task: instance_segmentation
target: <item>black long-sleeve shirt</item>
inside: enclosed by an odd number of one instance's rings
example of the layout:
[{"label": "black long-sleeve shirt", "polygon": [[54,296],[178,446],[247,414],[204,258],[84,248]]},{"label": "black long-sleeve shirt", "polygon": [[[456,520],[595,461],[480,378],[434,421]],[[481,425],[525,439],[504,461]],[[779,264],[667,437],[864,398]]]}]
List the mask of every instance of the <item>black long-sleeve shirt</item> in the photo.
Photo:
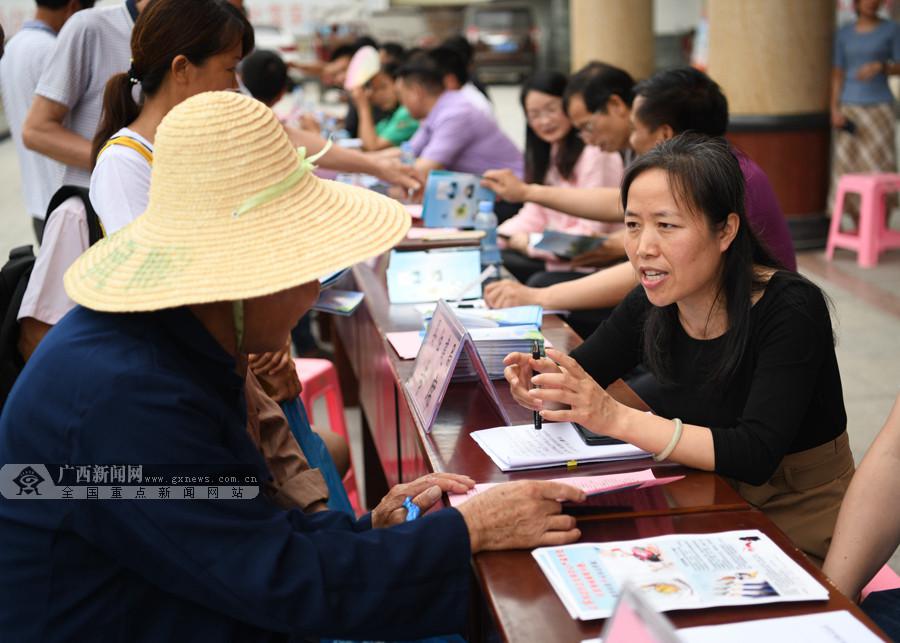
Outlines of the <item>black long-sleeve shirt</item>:
[{"label": "black long-sleeve shirt", "polygon": [[[785,455],[818,446],[839,436],[847,426],[829,311],[821,291],[801,277],[779,271],[772,276],[765,291],[750,311],[750,335],[745,354],[728,386],[709,386],[711,365],[724,346],[725,336],[709,340],[692,339],[679,325],[674,334],[671,349],[673,381],[661,384],[662,407],[653,410],[664,417],[677,417],[688,423],[712,428],[716,472],[752,484],[762,484],[771,477]],[[622,376],[643,361],[643,329],[645,317],[651,306],[642,287],[636,287],[601,326],[571,354],[603,388]]]}]

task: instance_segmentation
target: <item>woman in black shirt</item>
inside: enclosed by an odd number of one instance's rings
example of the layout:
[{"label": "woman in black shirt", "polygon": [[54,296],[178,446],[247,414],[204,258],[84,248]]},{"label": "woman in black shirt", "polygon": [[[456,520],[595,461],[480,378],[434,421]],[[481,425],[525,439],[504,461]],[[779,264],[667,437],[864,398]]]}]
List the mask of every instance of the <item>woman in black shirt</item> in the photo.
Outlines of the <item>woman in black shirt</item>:
[{"label": "woman in black shirt", "polygon": [[[748,227],[744,213],[744,184],[740,169],[724,140],[683,134],[659,146],[630,165],[621,187],[627,232],[624,247],[642,282],[571,356],[548,350],[549,359],[536,361],[524,354],[508,355],[506,374],[514,397],[524,406],[538,410],[547,421],[575,421],[591,430],[629,442],[663,458],[730,477],[743,497],[764,511],[813,559],[824,559],[841,501],[853,470],[828,305],[820,289],[799,275],[782,269]],[[613,400],[603,389],[642,362],[660,380],[662,405],[653,416],[629,408]]]}]

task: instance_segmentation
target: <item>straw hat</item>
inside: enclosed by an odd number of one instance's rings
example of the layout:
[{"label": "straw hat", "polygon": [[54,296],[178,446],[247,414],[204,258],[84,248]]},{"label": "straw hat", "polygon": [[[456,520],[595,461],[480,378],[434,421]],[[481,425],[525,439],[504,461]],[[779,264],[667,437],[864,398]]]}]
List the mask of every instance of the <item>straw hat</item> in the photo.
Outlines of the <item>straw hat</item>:
[{"label": "straw hat", "polygon": [[273,112],[260,102],[233,92],[207,92],[188,99],[171,110],[157,130],[148,209],[129,225],[89,249],[65,272],[65,289],[74,301],[93,310],[116,312],[148,311],[190,304],[242,300],[291,288],[385,251],[404,237],[411,221],[401,203],[370,191],[314,177],[312,162],[292,146]]}]

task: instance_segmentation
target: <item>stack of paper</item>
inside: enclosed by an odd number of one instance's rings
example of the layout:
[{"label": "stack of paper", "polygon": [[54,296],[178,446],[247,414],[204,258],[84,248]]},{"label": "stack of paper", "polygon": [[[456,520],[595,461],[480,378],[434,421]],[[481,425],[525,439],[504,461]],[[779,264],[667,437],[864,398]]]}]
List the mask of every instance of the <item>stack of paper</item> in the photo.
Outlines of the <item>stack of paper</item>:
[{"label": "stack of paper", "polygon": [[[487,328],[475,328],[470,331],[470,335],[491,379],[503,379],[505,366],[502,362],[508,354],[515,352],[532,353],[535,341],[538,345],[539,350],[543,351],[545,340],[537,326],[530,325]],[[459,362],[458,369],[459,377],[464,378],[476,375],[467,355],[463,354]]]},{"label": "stack of paper", "polygon": [[[523,326],[527,325],[541,327],[543,316],[543,309],[539,304],[513,307],[492,309],[482,308],[457,308],[454,312],[467,329],[498,327],[503,326]],[[431,315],[425,314],[426,325]]]},{"label": "stack of paper", "polygon": [[[490,379],[502,379],[504,368],[503,360],[511,352],[532,352],[534,341],[538,342],[539,347],[549,346],[538,328],[532,325],[472,329],[469,333],[485,365]],[[402,359],[414,359],[418,353],[426,331],[387,332],[386,337]],[[458,379],[468,379],[475,376],[475,372],[467,355],[462,354],[454,376]]]},{"label": "stack of paper", "polygon": [[567,423],[544,423],[542,430],[536,430],[532,424],[500,427],[472,432],[471,436],[502,471],[522,470],[566,465],[572,462],[583,463],[650,457],[648,453],[628,443],[590,446],[583,441],[573,425]]},{"label": "stack of paper", "polygon": [[[640,489],[664,485],[684,478],[684,476],[676,476],[656,478],[650,468],[641,471],[616,474],[589,476],[574,476],[552,479],[552,481],[577,487],[585,492],[588,497],[630,489]],[[478,483],[465,494],[447,494],[452,507],[458,506],[473,497],[501,483]]]},{"label": "stack of paper", "polygon": [[804,570],[762,532],[756,529],[707,534],[677,534],[627,541],[599,543],[580,543],[559,547],[538,548],[531,553],[552,585],[572,618],[587,620],[609,617],[612,612],[617,598],[626,582],[634,587],[658,611],[798,601],[828,600],[828,590]]}]

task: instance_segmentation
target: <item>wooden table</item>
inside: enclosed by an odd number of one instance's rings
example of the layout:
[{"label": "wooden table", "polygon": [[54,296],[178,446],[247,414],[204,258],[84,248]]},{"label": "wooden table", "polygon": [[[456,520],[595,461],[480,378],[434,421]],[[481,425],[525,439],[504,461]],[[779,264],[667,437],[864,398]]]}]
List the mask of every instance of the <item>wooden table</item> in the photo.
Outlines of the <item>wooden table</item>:
[{"label": "wooden table", "polygon": [[[837,591],[824,575],[759,511],[752,510],[618,519],[580,525],[584,542],[626,540],[675,533],[705,533],[744,529],[758,529],[765,533],[802,567],[829,589],[829,601],[766,604],[755,606],[723,607],[665,612],[666,616],[679,628],[847,609],[872,629],[880,633],[876,626],[848,599]],[[500,632],[508,641],[576,642],[599,636],[603,621],[576,621],[571,618],[530,553],[525,551],[488,552],[477,555],[474,562],[482,591]]]},{"label": "wooden table", "polygon": [[[846,609],[875,630],[879,631],[850,601],[838,593],[823,576],[762,513],[754,510],[719,476],[671,464],[655,464],[651,459],[586,465],[571,471],[561,468],[503,474],[468,434],[503,423],[484,392],[475,383],[451,383],[431,433],[426,433],[411,413],[403,384],[413,371],[414,361],[400,359],[385,337],[386,332],[420,330],[423,321],[414,306],[393,306],[388,302],[384,278],[385,256],[372,266],[356,265],[341,286],[364,292],[365,300],[351,317],[336,317],[336,353],[343,380],[357,393],[363,416],[366,496],[370,504],[381,498],[391,485],[431,472],[449,471],[466,474],[480,482],[609,473],[651,468],[657,476],[684,475],[684,480],[651,490],[610,494],[597,501],[599,506],[591,514],[578,517],[584,541],[624,540],[668,533],[701,533],[753,528],[763,531],[831,591],[829,601],[779,604],[672,612],[666,614],[680,627]],[[482,624],[472,630],[477,640],[486,622],[485,603],[503,639],[511,641],[577,641],[598,636],[602,621],[582,622],[572,620],[528,551],[480,553],[473,562],[484,603],[473,601],[473,611]],[[554,345],[568,353],[582,341],[560,318],[545,316],[543,332]],[[504,381],[493,383],[513,422],[529,422],[532,416],[513,402]],[[629,392],[626,386],[617,395],[622,402]]]},{"label": "wooden table", "polygon": [[[381,498],[390,486],[432,472],[453,472],[468,475],[480,483],[553,476],[605,474],[652,468],[657,476],[685,475],[683,480],[649,492],[612,494],[597,503],[604,505],[583,520],[607,518],[625,515],[648,515],[749,509],[747,503],[719,476],[670,464],[658,464],[649,459],[583,465],[568,471],[564,468],[502,473],[469,435],[472,431],[502,425],[502,419],[492,406],[486,393],[474,383],[451,383],[431,431],[427,434],[412,413],[403,384],[413,371],[414,360],[401,360],[384,336],[387,332],[416,330],[422,327],[422,316],[413,305],[389,305],[384,279],[385,260],[380,260],[374,266],[356,265],[342,287],[354,288],[365,293],[365,299],[353,316],[336,318],[336,353],[347,357],[343,369],[346,380],[349,369],[358,387],[364,427],[366,499],[371,503]],[[568,352],[582,342],[564,321],[555,316],[545,316],[543,330],[546,337],[559,349]],[[494,381],[495,389],[513,422],[530,423],[532,414],[512,401],[505,380]],[[619,394],[628,392],[624,386]]]}]

